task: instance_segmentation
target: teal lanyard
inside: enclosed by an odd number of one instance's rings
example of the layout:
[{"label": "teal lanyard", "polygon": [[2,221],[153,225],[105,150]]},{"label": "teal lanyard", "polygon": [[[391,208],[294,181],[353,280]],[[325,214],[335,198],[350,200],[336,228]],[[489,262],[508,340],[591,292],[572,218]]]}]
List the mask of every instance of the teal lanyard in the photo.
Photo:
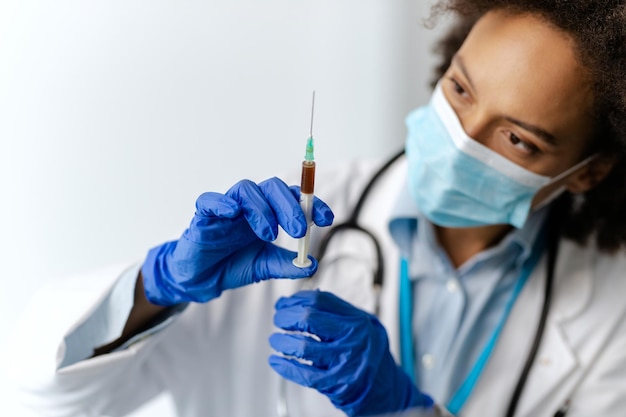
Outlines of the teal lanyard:
[{"label": "teal lanyard", "polygon": [[[522,267],[521,274],[505,307],[503,314],[494,331],[466,378],[448,403],[446,408],[453,414],[457,414],[461,409],[471,394],[490,357],[512,308],[524,285],[541,257],[545,244],[545,234],[542,230],[533,247],[531,255]],[[415,366],[412,322],[413,310],[413,293],[408,270],[408,261],[404,258],[400,259],[400,309],[401,361],[403,369],[415,383]]]}]

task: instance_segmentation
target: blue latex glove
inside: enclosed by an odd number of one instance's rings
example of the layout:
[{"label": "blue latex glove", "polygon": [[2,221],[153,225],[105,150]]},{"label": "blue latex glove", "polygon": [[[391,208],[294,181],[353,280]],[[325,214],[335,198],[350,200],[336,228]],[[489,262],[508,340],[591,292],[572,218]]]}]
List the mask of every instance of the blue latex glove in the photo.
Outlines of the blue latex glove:
[{"label": "blue latex glove", "polygon": [[[276,304],[275,325],[287,331],[307,333],[276,333],[270,336],[270,343],[273,348],[284,355],[310,361],[310,365],[294,359],[273,355],[268,359],[271,367],[282,376],[301,385],[313,388],[328,397],[335,406],[350,416],[363,416],[397,412],[416,407],[433,408],[433,400],[418,390],[407,375],[395,362],[390,353],[386,331],[375,316],[360,310],[330,293],[312,290],[299,292],[290,297],[279,299]],[[316,335],[319,341],[308,334]]]},{"label": "blue latex glove", "polygon": [[[312,265],[306,268],[298,268],[291,263],[296,253],[279,247],[270,242],[277,238],[279,224],[289,235],[298,238],[306,233],[306,218],[299,204],[299,187],[290,188],[278,178],[273,178],[258,184],[245,180],[236,184],[224,194],[206,192],[197,199],[196,212],[189,227],[179,240],[166,243],[150,250],[142,267],[142,272],[146,296],[154,304],[168,306],[184,302],[206,302],[217,297],[226,289],[232,289],[271,278],[301,278],[313,275],[317,268],[317,261],[312,258]],[[313,204],[313,222],[319,226],[331,225],[334,216],[329,207],[316,197]]]}]

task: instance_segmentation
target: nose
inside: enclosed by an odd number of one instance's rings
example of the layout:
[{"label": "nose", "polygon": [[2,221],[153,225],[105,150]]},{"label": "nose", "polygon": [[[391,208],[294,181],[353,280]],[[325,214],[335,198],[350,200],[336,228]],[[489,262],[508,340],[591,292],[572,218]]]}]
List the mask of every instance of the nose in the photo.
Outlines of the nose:
[{"label": "nose", "polygon": [[478,108],[474,107],[465,111],[461,114],[457,113],[462,126],[467,135],[471,138],[485,145],[490,135],[490,129],[491,125],[490,120],[486,112]]}]

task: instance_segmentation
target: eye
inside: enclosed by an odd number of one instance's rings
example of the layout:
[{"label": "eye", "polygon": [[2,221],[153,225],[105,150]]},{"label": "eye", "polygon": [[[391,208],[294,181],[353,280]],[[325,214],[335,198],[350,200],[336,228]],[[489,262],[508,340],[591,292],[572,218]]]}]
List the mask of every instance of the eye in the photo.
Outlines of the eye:
[{"label": "eye", "polygon": [[508,139],[511,144],[517,149],[528,155],[533,155],[539,152],[541,150],[532,143],[521,139],[518,136],[511,132],[508,132]]},{"label": "eye", "polygon": [[451,81],[454,92],[460,96],[465,97],[467,97],[468,94],[464,87],[452,77],[449,77],[450,82]]}]

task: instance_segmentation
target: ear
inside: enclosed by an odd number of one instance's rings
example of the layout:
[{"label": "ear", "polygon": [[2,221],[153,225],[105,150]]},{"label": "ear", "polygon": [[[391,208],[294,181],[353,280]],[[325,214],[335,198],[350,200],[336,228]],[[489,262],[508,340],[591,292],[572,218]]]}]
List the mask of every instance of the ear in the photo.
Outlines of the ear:
[{"label": "ear", "polygon": [[568,191],[574,194],[580,194],[588,191],[596,186],[610,173],[617,161],[614,157],[601,155],[593,159],[587,165],[571,175],[564,185]]}]

